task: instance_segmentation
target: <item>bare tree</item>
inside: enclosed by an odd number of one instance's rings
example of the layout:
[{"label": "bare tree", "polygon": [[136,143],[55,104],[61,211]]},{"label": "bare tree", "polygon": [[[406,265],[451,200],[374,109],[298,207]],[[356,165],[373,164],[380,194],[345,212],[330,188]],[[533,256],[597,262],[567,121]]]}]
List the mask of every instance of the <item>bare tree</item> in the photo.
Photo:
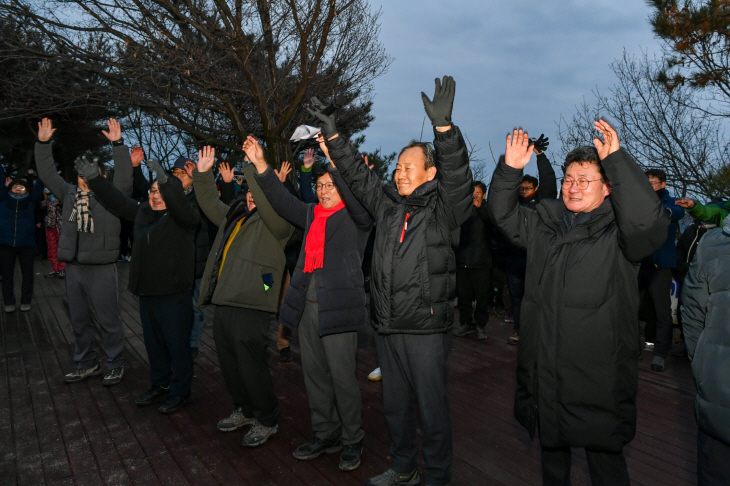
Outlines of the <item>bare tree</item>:
[{"label": "bare tree", "polygon": [[667,183],[679,196],[698,195],[727,197],[730,193],[730,185],[723,183],[721,175],[728,172],[729,146],[718,120],[710,116],[696,104],[695,95],[688,87],[679,86],[670,91],[656,79],[662,68],[661,62],[649,58],[646,54],[636,57],[624,53],[623,57],[613,62],[611,67],[617,78],[617,83],[605,94],[595,90],[595,102],[591,105],[584,100],[569,122],[562,118],[558,122],[558,134],[563,146],[563,154],[579,145],[591,145],[595,134],[592,123],[599,117],[607,118],[618,131],[623,147],[645,168],[662,168],[667,174]]},{"label": "bare tree", "polygon": [[484,179],[487,175],[486,170],[486,159],[477,154],[482,150],[477,145],[472,143],[468,137],[464,135],[467,147],[467,151],[470,168],[472,172],[473,181],[484,181]]}]

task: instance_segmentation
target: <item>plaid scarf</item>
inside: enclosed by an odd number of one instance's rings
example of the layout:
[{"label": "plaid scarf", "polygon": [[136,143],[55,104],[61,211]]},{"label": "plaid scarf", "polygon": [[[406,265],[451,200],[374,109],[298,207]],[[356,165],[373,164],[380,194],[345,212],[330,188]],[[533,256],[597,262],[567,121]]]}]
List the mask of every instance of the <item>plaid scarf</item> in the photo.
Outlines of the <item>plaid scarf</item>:
[{"label": "plaid scarf", "polygon": [[85,232],[94,233],[94,224],[92,215],[89,206],[89,197],[92,193],[83,191],[79,188],[77,188],[75,201],[72,213],[69,221],[72,222],[77,221],[78,232]]}]

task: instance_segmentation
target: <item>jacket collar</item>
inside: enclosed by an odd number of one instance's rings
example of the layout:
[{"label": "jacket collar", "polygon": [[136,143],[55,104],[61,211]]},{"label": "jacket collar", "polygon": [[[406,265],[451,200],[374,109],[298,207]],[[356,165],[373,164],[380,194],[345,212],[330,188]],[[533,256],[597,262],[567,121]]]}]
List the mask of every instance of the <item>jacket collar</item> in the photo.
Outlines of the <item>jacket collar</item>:
[{"label": "jacket collar", "polygon": [[423,184],[418,187],[408,196],[401,196],[398,192],[395,180],[385,186],[384,187],[384,191],[387,196],[396,203],[413,206],[427,206],[432,194],[437,190],[438,182],[436,178]]},{"label": "jacket collar", "polygon": [[612,223],[615,219],[612,201],[610,197],[607,197],[600,206],[591,212],[591,217],[586,221],[576,225],[568,231],[567,226],[563,220],[563,215],[566,209],[564,202],[560,199],[543,200],[538,203],[536,210],[544,223],[552,228],[560,235],[564,237],[570,234],[570,240],[585,239],[590,237],[602,230]]}]

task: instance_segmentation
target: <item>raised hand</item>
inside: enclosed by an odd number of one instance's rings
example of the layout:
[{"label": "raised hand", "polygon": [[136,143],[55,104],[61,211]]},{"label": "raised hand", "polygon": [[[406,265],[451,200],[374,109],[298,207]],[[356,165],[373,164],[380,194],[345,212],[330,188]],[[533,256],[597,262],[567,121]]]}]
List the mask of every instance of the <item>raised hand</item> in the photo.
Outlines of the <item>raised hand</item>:
[{"label": "raised hand", "polygon": [[122,138],[121,127],[119,123],[115,119],[111,118],[107,121],[109,132],[102,130],[102,132],[107,139],[111,142],[117,141]]},{"label": "raised hand", "polygon": [[77,158],[74,163],[74,167],[78,174],[80,176],[87,181],[94,179],[100,176],[99,168],[98,163],[98,158],[90,159],[85,155]]},{"label": "raised hand", "polygon": [[168,177],[161,165],[157,161],[153,159],[149,159],[146,163],[147,167],[150,171],[155,173],[157,182],[162,184],[167,183]]},{"label": "raised hand", "polygon": [[304,152],[303,159],[303,166],[308,169],[312,167],[314,163],[316,158],[314,149],[310,148]]},{"label": "raised hand", "polygon": [[365,163],[370,170],[373,170],[375,166],[374,164],[370,164],[369,161],[368,156],[366,155],[361,156],[363,157]]},{"label": "raised hand", "polygon": [[266,168],[266,163],[263,149],[256,138],[250,135],[249,135],[243,144],[242,148],[248,158],[256,167],[259,173],[263,173]]},{"label": "raised hand", "polygon": [[50,140],[56,130],[56,129],[52,127],[52,121],[48,118],[43,118],[41,122],[39,122],[38,127],[38,139],[42,142],[46,142]]},{"label": "raised hand", "polygon": [[[215,149],[210,146],[204,146],[203,149],[198,152],[198,157],[197,168],[199,172],[205,172],[209,170],[213,167],[215,160]],[[187,165],[186,168],[187,171]]]},{"label": "raised hand", "polygon": [[533,152],[534,147],[529,142],[528,134],[521,129],[515,129],[512,134],[508,134],[506,141],[505,163],[509,166],[518,169],[523,169],[528,163]]},{"label": "raised hand", "polygon": [[193,170],[196,169],[196,164],[188,160],[185,164],[184,169],[189,177],[192,181],[193,175]]},{"label": "raised hand", "polygon": [[681,207],[689,209],[693,208],[695,206],[695,202],[693,199],[689,198],[685,198],[683,199],[677,199],[675,200],[675,204]]},{"label": "raised hand", "polygon": [[620,147],[618,135],[614,129],[604,120],[599,120],[595,122],[594,127],[596,130],[600,131],[603,137],[603,142],[598,138],[594,138],[594,144],[602,161],[604,159],[609,155],[617,151]]},{"label": "raised hand", "polygon": [[534,146],[534,150],[537,155],[542,154],[547,148],[549,144],[549,138],[544,136],[542,133],[539,138],[535,140],[535,139],[530,140]]},{"label": "raised hand", "polygon": [[223,162],[219,164],[219,171],[221,175],[222,180],[227,183],[232,182],[234,175],[234,168],[230,167],[228,163]]},{"label": "raised hand", "polygon": [[334,163],[330,157],[328,149],[326,145],[325,139],[320,132],[317,136],[316,140],[319,145],[320,149],[323,153],[329,162],[334,166]]},{"label": "raised hand", "polygon": [[326,115],[321,112],[323,105],[315,96],[310,100],[313,108],[307,108],[310,114],[314,116],[322,122],[322,134],[328,141],[338,135],[334,115]]},{"label": "raised hand", "polygon": [[275,170],[275,172],[279,178],[283,184],[286,180],[287,175],[292,171],[291,166],[291,165],[288,161],[284,161],[281,165],[280,170]]},{"label": "raised hand", "polygon": [[432,102],[425,93],[421,92],[425,110],[434,127],[450,127],[451,123],[451,118],[455,93],[455,82],[451,76],[443,76],[443,82],[437,78],[435,81],[435,91]]},{"label": "raised hand", "polygon": [[142,148],[136,145],[131,149],[130,157],[131,156],[132,167],[136,167],[140,166],[144,158],[144,152]]}]

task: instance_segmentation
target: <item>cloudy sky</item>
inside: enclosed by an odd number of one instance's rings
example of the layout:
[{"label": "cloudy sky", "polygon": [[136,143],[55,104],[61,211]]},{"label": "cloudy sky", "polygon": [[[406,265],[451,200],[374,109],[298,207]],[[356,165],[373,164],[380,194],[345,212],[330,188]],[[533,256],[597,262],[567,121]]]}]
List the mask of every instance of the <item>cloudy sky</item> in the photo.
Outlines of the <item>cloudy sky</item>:
[{"label": "cloudy sky", "polygon": [[[488,146],[490,142],[496,157],[503,153],[505,134],[515,126],[523,126],[532,135],[546,134],[550,139],[552,152],[557,153],[559,146],[556,121],[562,116],[569,119],[582,99],[592,100],[592,91],[597,87],[603,91],[614,84],[615,79],[608,65],[626,51],[638,54],[643,50],[657,54],[661,51],[647,21],[650,11],[643,0],[513,0],[506,2],[475,0],[400,0],[383,3],[380,38],[388,53],[395,58],[387,73],[376,80],[373,114],[376,118],[366,132],[365,151],[381,147],[385,153],[399,150],[412,138],[419,139],[424,113],[420,92],[433,96],[435,77],[447,74],[456,78],[456,93],[453,120],[481,151],[478,155],[488,159],[488,174],[494,168]],[[525,172],[534,174],[537,170],[533,159]],[[380,0],[370,0],[374,8],[379,8]],[[427,119],[424,139],[430,136]]]}]

